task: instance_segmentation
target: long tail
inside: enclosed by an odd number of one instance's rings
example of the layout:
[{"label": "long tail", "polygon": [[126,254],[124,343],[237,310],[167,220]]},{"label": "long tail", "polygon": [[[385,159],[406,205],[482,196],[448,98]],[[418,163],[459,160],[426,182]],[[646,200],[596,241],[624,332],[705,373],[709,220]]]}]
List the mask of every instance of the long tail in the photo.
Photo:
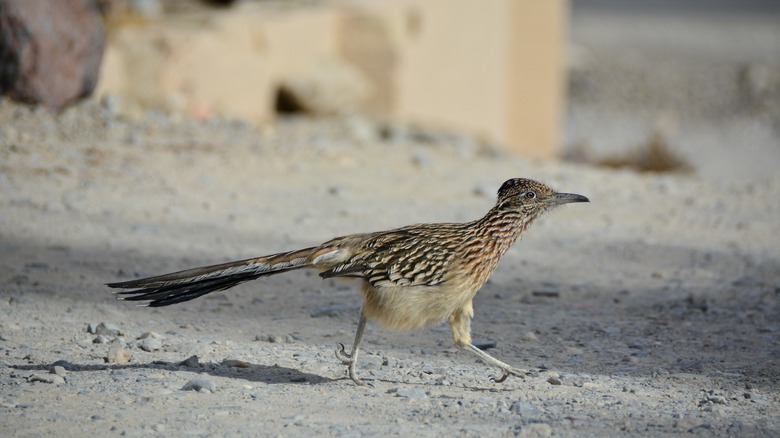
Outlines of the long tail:
[{"label": "long tail", "polygon": [[318,248],[312,247],[299,250],[221,264],[197,268],[141,279],[107,284],[110,288],[133,289],[115,292],[122,295],[119,299],[133,301],[149,301],[146,305],[153,307],[166,306],[191,300],[211,292],[224,290],[257,278],[306,267],[312,266],[311,257]]}]

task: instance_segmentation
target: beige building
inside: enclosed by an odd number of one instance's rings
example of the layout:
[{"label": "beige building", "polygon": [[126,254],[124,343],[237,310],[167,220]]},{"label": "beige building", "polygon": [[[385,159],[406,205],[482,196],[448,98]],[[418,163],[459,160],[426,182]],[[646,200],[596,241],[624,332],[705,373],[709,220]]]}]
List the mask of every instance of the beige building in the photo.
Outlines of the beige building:
[{"label": "beige building", "polygon": [[114,93],[127,96],[143,105],[187,111],[200,118],[214,112],[264,123],[274,119],[286,86],[298,93],[309,93],[315,107],[325,112],[337,104],[409,121],[468,132],[529,156],[550,157],[558,150],[558,131],[563,99],[563,53],[568,4],[563,0],[494,0],[483,2],[468,0],[353,1],[324,6],[301,8],[270,7],[261,3],[241,3],[231,10],[166,17],[161,20],[113,26],[97,93]]}]

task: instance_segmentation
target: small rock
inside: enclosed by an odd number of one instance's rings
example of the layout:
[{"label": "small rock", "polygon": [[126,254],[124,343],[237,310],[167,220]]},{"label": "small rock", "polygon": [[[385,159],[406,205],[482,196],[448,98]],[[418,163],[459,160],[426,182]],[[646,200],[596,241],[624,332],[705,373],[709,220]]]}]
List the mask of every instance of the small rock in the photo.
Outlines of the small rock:
[{"label": "small rock", "polygon": [[149,352],[160,350],[162,347],[162,342],[159,338],[148,337],[141,340],[138,346],[143,350]]},{"label": "small rock", "polygon": [[55,374],[61,376],[65,376],[67,373],[66,369],[62,366],[58,365],[56,365],[51,368],[50,373]]},{"label": "small rock", "polygon": [[102,335],[97,335],[93,340],[92,342],[95,344],[105,344],[110,342],[110,341],[106,336]]},{"label": "small rock", "polygon": [[621,333],[621,329],[619,327],[609,326],[611,327],[606,327],[602,329],[603,332],[612,335],[617,335]]},{"label": "small rock", "polygon": [[181,389],[183,391],[211,392],[214,392],[216,389],[216,385],[211,379],[205,378],[195,378],[186,383]]},{"label": "small rock", "polygon": [[294,338],[290,335],[281,335],[265,334],[255,336],[255,340],[258,341],[273,343],[294,343]]},{"label": "small rock", "polygon": [[539,290],[534,290],[532,291],[532,295],[538,297],[555,298],[559,298],[560,296],[560,291],[556,289],[537,289]]},{"label": "small rock", "polygon": [[28,378],[28,382],[40,382],[52,384],[64,384],[65,380],[62,376],[54,374],[48,374],[44,375],[40,374],[34,374]]},{"label": "small rock", "polygon": [[127,350],[119,346],[113,345],[108,349],[108,354],[106,360],[109,363],[123,364],[129,362],[131,358],[130,354]]},{"label": "small rock", "polygon": [[554,385],[561,385],[562,383],[560,379],[556,377],[552,377],[552,376],[546,380],[549,384]]},{"label": "small rock", "polygon": [[160,339],[164,339],[164,337],[156,332],[153,332],[149,331],[151,332],[146,332],[141,335],[136,339],[140,340],[147,339],[147,338]]},{"label": "small rock", "polygon": [[197,355],[193,355],[183,361],[179,363],[179,365],[189,367],[196,367],[200,366],[198,357]]},{"label": "small rock", "polygon": [[536,334],[531,331],[528,332],[527,332],[523,335],[523,339],[528,342],[537,343],[541,342],[540,341]]},{"label": "small rock", "polygon": [[118,336],[124,333],[116,326],[112,324],[108,323],[100,323],[95,329],[94,334],[113,337],[114,336]]},{"label": "small rock", "polygon": [[87,332],[91,334],[97,334],[97,327],[98,325],[94,323],[89,323],[87,327]]}]

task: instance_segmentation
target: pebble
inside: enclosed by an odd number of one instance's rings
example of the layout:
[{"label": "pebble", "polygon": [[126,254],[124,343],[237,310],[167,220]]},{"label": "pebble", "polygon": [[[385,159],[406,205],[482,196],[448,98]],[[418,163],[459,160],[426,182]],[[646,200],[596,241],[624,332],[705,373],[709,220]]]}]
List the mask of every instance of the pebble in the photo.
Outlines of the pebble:
[{"label": "pebble", "polygon": [[65,379],[61,376],[56,374],[34,374],[28,378],[28,382],[40,382],[52,384],[57,384],[57,385],[65,383]]},{"label": "pebble", "polygon": [[273,343],[293,343],[295,339],[292,335],[261,334],[256,336],[254,340],[259,341]]},{"label": "pebble", "polygon": [[213,380],[206,378],[200,378],[193,379],[186,383],[181,389],[183,391],[211,392],[214,392],[216,389],[216,385]]},{"label": "pebble", "polygon": [[536,334],[531,331],[528,332],[527,332],[523,335],[523,339],[528,342],[537,343],[541,342],[540,341]]},{"label": "pebble", "polygon": [[150,352],[162,349],[162,342],[163,336],[154,332],[145,332],[136,339],[141,341],[138,344],[139,348],[145,351]]},{"label": "pebble", "polygon": [[538,297],[555,298],[559,298],[560,296],[560,291],[556,289],[537,289],[539,290],[534,290],[532,291],[532,295]]},{"label": "pebble", "polygon": [[151,332],[145,332],[136,339],[140,340],[150,338],[158,339],[162,339],[165,337],[155,332],[153,332],[149,331]]},{"label": "pebble", "polygon": [[90,332],[98,335],[108,336],[112,337],[122,335],[123,333],[120,328],[112,324],[108,323],[100,323],[94,328],[94,332]]},{"label": "pebble", "polygon": [[193,355],[183,361],[179,363],[179,365],[189,367],[196,367],[200,366],[199,360],[197,355]]},{"label": "pebble", "polygon": [[554,385],[561,385],[562,383],[560,379],[556,377],[550,377],[546,380],[549,384]]},{"label": "pebble", "polygon": [[723,404],[723,405],[727,404],[727,400],[724,396],[716,395],[708,395],[707,400],[713,403],[718,404]]},{"label": "pebble", "polygon": [[106,360],[109,363],[123,364],[129,362],[131,358],[130,354],[124,347],[113,345],[109,347],[108,354]]},{"label": "pebble", "polygon": [[51,368],[50,373],[55,374],[61,376],[65,376],[67,373],[66,369],[62,366],[58,365],[56,365]]},{"label": "pebble", "polygon": [[149,352],[160,350],[162,347],[162,341],[159,339],[150,337],[142,340],[141,341],[138,346],[143,350]]}]

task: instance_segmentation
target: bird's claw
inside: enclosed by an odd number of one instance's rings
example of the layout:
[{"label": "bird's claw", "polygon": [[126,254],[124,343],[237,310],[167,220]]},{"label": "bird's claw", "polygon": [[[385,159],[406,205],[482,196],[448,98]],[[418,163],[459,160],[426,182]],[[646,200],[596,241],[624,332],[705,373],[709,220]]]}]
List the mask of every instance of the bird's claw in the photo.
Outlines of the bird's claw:
[{"label": "bird's claw", "polygon": [[337,359],[343,363],[343,364],[348,365],[352,362],[352,355],[346,352],[344,344],[340,343],[339,342],[338,347],[335,351],[335,355]]},{"label": "bird's claw", "polygon": [[502,370],[502,373],[500,377],[496,378],[496,376],[490,376],[489,378],[491,382],[496,383],[501,383],[505,381],[508,377],[511,374],[506,370]]},{"label": "bird's claw", "polygon": [[534,377],[538,376],[538,372],[534,370],[528,370],[512,368],[502,368],[502,373],[500,377],[491,376],[490,380],[495,383],[501,383],[505,381],[510,375],[518,377],[524,379],[527,377]]}]

